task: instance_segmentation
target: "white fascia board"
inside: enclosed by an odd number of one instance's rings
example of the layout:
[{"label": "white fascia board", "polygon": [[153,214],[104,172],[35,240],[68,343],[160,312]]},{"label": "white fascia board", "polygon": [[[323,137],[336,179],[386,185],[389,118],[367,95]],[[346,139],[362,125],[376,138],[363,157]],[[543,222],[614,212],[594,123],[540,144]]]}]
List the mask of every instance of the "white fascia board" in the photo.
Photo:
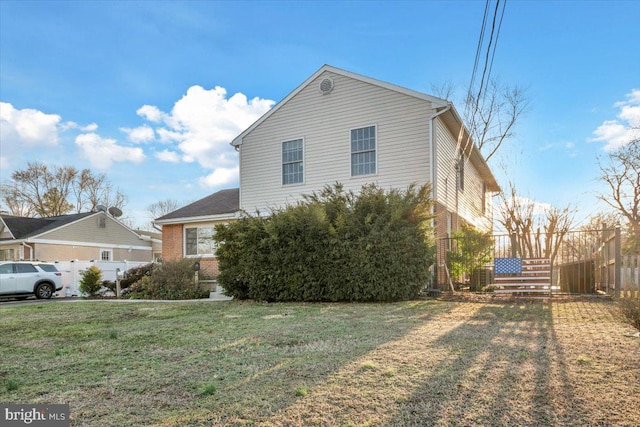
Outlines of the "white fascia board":
[{"label": "white fascia board", "polygon": [[151,246],[141,246],[127,245],[108,243],[95,243],[91,242],[71,241],[54,240],[48,239],[42,239],[31,238],[24,240],[26,243],[33,244],[51,244],[56,245],[77,246],[92,247],[116,249],[126,249],[145,250],[143,251],[151,250]]},{"label": "white fascia board", "polygon": [[0,228],[0,232],[4,231],[6,229],[9,233],[12,239],[15,239],[15,237],[10,229],[6,224],[2,218],[0,216],[0,222],[2,226]]},{"label": "white fascia board", "polygon": [[209,215],[193,217],[188,217],[168,219],[166,220],[154,221],[155,224],[162,225],[185,224],[199,222],[215,221],[230,220],[234,220],[240,218],[240,210],[232,213],[215,215]]},{"label": "white fascia board", "polygon": [[0,246],[4,246],[21,245],[21,244],[26,242],[26,240],[24,239],[14,239],[12,240],[0,240]]},{"label": "white fascia board", "polygon": [[338,68],[325,64],[308,78],[301,84],[238,136],[232,140],[231,145],[235,147],[242,145],[242,141],[244,137],[282,107],[287,102],[324,72],[329,72],[381,87],[407,95],[431,102],[434,108],[444,107],[448,105],[448,101],[416,91],[379,80],[355,73]]}]

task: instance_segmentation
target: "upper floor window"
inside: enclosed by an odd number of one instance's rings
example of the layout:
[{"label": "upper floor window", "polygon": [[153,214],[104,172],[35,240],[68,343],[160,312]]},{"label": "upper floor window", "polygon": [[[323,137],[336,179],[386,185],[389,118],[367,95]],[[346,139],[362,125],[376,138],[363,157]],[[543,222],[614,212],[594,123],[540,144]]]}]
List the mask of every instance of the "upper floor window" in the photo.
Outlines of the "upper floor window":
[{"label": "upper floor window", "polygon": [[351,130],[351,176],[376,174],[376,126],[370,126]]},{"label": "upper floor window", "polygon": [[294,184],[303,182],[303,139],[297,139],[293,140],[282,142],[282,181],[283,185]]},{"label": "upper floor window", "polygon": [[215,240],[214,242],[215,228],[212,226],[208,227],[193,227],[185,229],[185,254],[188,256],[214,256],[217,248]]}]

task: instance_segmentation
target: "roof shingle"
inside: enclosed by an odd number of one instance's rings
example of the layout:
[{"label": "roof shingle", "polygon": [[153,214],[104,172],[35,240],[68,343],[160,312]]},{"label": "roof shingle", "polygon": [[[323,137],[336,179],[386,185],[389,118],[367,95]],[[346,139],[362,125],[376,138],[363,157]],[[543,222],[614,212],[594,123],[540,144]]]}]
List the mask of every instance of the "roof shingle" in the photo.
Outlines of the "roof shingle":
[{"label": "roof shingle", "polygon": [[231,214],[239,211],[239,188],[221,190],[208,196],[158,218],[155,221],[159,221],[182,218],[200,217],[212,215]]}]

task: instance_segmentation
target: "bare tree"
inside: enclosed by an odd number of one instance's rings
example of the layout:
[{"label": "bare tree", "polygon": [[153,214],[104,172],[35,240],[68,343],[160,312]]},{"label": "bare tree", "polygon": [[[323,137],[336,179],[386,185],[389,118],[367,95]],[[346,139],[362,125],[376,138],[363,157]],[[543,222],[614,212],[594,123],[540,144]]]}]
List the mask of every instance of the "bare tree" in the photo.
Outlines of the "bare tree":
[{"label": "bare tree", "polygon": [[152,219],[158,218],[167,214],[174,211],[180,207],[180,204],[175,200],[171,199],[168,199],[160,201],[151,204],[147,207],[147,211],[151,214]]},{"label": "bare tree", "polygon": [[599,165],[601,173],[600,179],[608,186],[609,194],[599,194],[599,198],[615,210],[628,222],[631,233],[631,237],[636,242],[640,242],[640,139],[636,139],[608,155],[608,164],[604,165],[599,160]]},{"label": "bare tree", "polygon": [[126,202],[126,196],[118,190],[114,190],[104,174],[93,175],[87,168],[80,173],[75,167],[67,166],[50,168],[42,163],[29,163],[25,169],[16,171],[12,175],[12,180],[3,184],[0,188],[2,203],[11,214],[22,216],[33,216],[48,217],[66,214],[74,210],[78,213],[95,210],[98,204],[122,208]]},{"label": "bare tree", "polygon": [[[515,135],[515,127],[519,119],[527,110],[529,106],[529,99],[526,88],[518,85],[512,86],[500,82],[497,78],[492,78],[481,91],[475,88],[468,90],[463,102],[464,108],[464,119],[471,137],[487,161],[497,152],[504,142]],[[439,85],[430,87],[435,96],[448,99],[455,95],[455,87],[449,80]],[[463,140],[459,142],[465,149],[471,142],[467,140]]]},{"label": "bare tree", "polygon": [[528,109],[529,101],[526,88],[517,85],[513,86],[502,84],[495,78],[490,80],[486,88],[479,95],[472,90],[468,92],[465,103],[465,120],[469,128],[472,138],[487,161],[495,154],[505,141],[514,136],[514,127],[521,116]]},{"label": "bare tree", "polygon": [[572,207],[559,208],[553,207],[542,207],[529,199],[518,196],[515,186],[511,183],[509,194],[501,193],[501,202],[498,208],[498,221],[513,238],[511,243],[515,248],[518,255],[525,258],[548,258],[553,261],[556,257],[564,237],[571,228],[575,211]]}]

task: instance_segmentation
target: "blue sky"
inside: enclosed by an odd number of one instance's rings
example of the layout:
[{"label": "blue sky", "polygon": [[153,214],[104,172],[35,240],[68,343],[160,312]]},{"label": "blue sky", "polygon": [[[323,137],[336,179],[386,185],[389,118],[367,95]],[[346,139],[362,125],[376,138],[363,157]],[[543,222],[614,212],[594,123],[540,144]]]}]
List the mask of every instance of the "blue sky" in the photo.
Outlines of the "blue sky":
[{"label": "blue sky", "polygon": [[[9,180],[11,172],[36,159],[51,165],[70,165],[102,172],[129,197],[124,216],[141,225],[146,221],[145,210],[150,203],[169,198],[188,203],[220,189],[237,186],[237,156],[227,143],[325,63],[429,94],[433,86],[449,80],[462,89],[470,80],[485,3],[480,1],[362,2],[277,2],[25,1],[1,0],[0,5],[0,100],[1,104],[0,181]],[[502,187],[512,180],[523,196],[560,207],[572,204],[580,209],[576,217],[579,223],[604,206],[596,202],[595,192],[604,189],[598,181],[597,156],[606,156],[606,149],[619,144],[628,127],[640,118],[640,1],[508,1],[492,72],[506,83],[528,86],[531,107],[516,129],[517,135],[491,165]]]}]

